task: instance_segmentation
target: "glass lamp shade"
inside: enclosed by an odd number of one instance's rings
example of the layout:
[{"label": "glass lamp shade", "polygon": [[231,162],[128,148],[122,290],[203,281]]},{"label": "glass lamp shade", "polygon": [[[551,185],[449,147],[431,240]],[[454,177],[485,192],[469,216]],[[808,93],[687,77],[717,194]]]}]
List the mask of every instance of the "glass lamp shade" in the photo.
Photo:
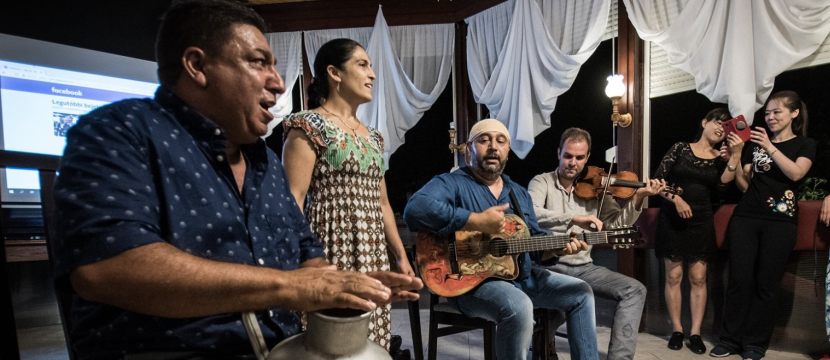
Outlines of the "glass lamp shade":
[{"label": "glass lamp shade", "polygon": [[612,75],[607,78],[607,85],[605,89],[606,95],[610,98],[623,96],[625,93],[625,85],[623,82],[623,75]]}]

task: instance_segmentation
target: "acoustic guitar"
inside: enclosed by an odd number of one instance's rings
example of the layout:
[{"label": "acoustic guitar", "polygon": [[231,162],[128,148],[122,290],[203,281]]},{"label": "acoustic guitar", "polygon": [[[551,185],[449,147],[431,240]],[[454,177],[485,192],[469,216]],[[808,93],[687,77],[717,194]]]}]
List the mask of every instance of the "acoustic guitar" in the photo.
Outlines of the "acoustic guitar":
[{"label": "acoustic guitar", "polygon": [[441,239],[430,233],[421,232],[417,234],[416,261],[422,280],[432,293],[446,297],[454,297],[464,294],[490,277],[513,281],[518,275],[517,254],[534,251],[562,249],[575,237],[591,245],[610,245],[614,248],[629,248],[640,242],[640,234],[637,228],[632,227],[599,232],[591,232],[569,235],[548,235],[531,237],[525,223],[516,215],[506,213],[504,231],[499,234],[487,234],[475,231],[456,231],[453,239]]}]

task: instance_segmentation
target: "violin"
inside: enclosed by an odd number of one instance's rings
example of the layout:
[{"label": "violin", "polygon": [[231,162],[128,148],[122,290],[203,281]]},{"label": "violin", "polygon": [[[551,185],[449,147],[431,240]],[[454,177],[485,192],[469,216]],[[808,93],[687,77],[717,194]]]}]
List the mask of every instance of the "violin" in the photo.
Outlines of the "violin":
[{"label": "violin", "polygon": [[[606,187],[606,182],[610,180],[606,191],[615,198],[622,199],[629,199],[634,195],[637,189],[648,185],[643,182],[639,182],[637,174],[630,171],[620,171],[609,176],[602,168],[594,166],[587,166],[583,173],[585,173],[574,183],[574,192],[577,197],[586,200],[600,198]],[[676,195],[681,195],[683,191],[681,187],[667,186],[662,191],[666,193]]]}]

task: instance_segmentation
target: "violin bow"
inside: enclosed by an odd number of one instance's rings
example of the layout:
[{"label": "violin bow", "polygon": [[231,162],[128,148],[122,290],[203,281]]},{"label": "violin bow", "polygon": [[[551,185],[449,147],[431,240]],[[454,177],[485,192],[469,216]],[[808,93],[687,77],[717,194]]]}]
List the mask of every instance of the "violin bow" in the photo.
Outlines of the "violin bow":
[{"label": "violin bow", "polygon": [[[601,214],[605,199],[605,196],[608,192],[608,188],[610,184],[610,178],[616,158],[614,156],[609,165],[608,170],[606,173],[608,177],[604,185],[603,190],[600,197],[596,217],[601,220]],[[594,230],[599,230],[598,228]]]}]

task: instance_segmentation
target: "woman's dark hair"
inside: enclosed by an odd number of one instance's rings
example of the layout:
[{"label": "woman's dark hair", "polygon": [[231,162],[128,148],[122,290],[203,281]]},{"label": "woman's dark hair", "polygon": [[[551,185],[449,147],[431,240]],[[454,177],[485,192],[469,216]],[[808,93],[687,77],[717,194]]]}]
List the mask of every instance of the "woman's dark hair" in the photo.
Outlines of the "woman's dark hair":
[{"label": "woman's dark hair", "polygon": [[806,136],[808,121],[808,113],[806,104],[802,101],[800,97],[796,92],[789,90],[777,92],[771,95],[767,101],[767,105],[771,100],[777,100],[791,111],[799,110],[799,114],[793,119],[791,125],[793,133],[800,136]]},{"label": "woman's dark hair", "polygon": [[[704,117],[704,119],[707,123],[711,121],[725,121],[731,119],[732,117],[728,109],[724,107],[719,107],[709,111]],[[703,134],[703,127],[699,127],[696,135],[693,141],[699,140]]]},{"label": "woman's dark hair", "polygon": [[233,25],[242,24],[254,26],[262,32],[266,33],[266,25],[264,20],[252,9],[237,1],[219,0],[186,0],[175,1],[163,16],[156,38],[156,58],[158,66],[157,74],[162,85],[173,85],[183,70],[181,58],[186,48],[193,46],[201,49],[211,55],[219,54],[231,35],[231,29]]},{"label": "woman's dark hair", "polygon": [[707,122],[715,120],[721,121],[725,121],[731,119],[732,117],[728,109],[723,107],[719,107],[709,111],[704,118]]},{"label": "woman's dark hair", "polygon": [[314,64],[314,76],[308,88],[308,107],[311,109],[319,107],[329,95],[330,91],[328,80],[327,66],[331,65],[339,69],[343,69],[343,65],[351,57],[356,48],[364,46],[353,40],[344,38],[339,38],[327,42],[319,49],[315,57]]}]

